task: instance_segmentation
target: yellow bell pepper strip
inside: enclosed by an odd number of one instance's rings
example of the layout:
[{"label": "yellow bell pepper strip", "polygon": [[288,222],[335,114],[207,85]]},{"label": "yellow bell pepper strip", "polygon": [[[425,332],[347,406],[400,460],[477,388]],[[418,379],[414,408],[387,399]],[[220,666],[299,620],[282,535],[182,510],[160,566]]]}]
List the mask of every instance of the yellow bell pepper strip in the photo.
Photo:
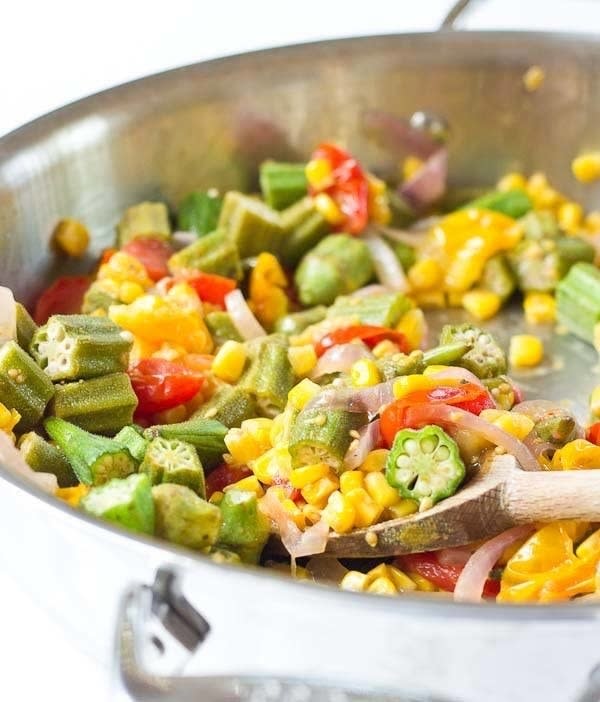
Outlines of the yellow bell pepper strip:
[{"label": "yellow bell pepper strip", "polygon": [[285,274],[276,257],[272,253],[264,252],[258,256],[256,264],[250,276],[249,289],[249,296],[250,306],[260,323],[268,329],[272,329],[276,321],[288,312],[289,301],[285,292],[288,282]]},{"label": "yellow bell pepper strip", "polygon": [[562,448],[556,451],[552,459],[551,466],[552,470],[558,470],[589,469],[600,468],[600,447],[584,439],[576,439],[568,443]]},{"label": "yellow bell pepper strip", "polygon": [[22,416],[14,409],[10,409],[0,402],[0,431],[5,432],[14,443],[15,437],[13,430],[20,420]]}]

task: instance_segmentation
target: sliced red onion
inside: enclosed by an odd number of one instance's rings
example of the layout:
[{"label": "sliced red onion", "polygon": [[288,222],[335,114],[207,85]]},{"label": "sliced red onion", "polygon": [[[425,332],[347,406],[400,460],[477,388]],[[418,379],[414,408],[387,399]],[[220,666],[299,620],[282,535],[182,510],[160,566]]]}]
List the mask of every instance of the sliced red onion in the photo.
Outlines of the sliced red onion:
[{"label": "sliced red onion", "polygon": [[389,290],[386,286],[379,284],[373,284],[360,288],[354,292],[349,296],[360,298],[367,297],[373,295],[389,292]]},{"label": "sliced red onion", "polygon": [[198,240],[198,236],[195,232],[191,231],[176,231],[171,235],[170,243],[175,251],[178,251],[188,246]]},{"label": "sliced red onion", "polygon": [[408,155],[413,155],[423,159],[429,158],[439,147],[439,142],[435,141],[430,134],[423,130],[412,126],[408,120],[400,118],[392,114],[379,110],[367,110],[363,115],[363,125],[366,131],[375,137],[378,143],[388,151],[396,158],[404,157]]},{"label": "sliced red onion", "polygon": [[326,350],[318,360],[311,374],[311,378],[317,378],[326,374],[340,372],[348,372],[356,361],[365,358],[373,358],[372,354],[367,346],[361,342],[356,343],[355,342],[333,346]]},{"label": "sliced red onion", "polygon": [[0,430],[0,466],[34,484],[45,492],[54,495],[58,487],[57,478],[54,474],[33,471],[25,461],[20,453],[15,447],[6,433]]},{"label": "sliced red onion", "polygon": [[444,194],[446,187],[448,164],[447,148],[443,147],[431,155],[420,169],[408,180],[400,186],[399,193],[418,211],[426,208],[435,202]]},{"label": "sliced red onion", "polygon": [[306,409],[341,409],[351,412],[377,414],[381,408],[394,400],[393,391],[393,380],[359,390],[347,387],[337,388],[329,388],[324,390],[306,404]]},{"label": "sliced red onion", "polygon": [[451,548],[447,548],[437,551],[437,557],[440,564],[446,566],[464,566],[470,558],[473,552],[469,547],[453,547]]},{"label": "sliced red onion", "polygon": [[458,579],[454,591],[454,600],[461,602],[480,602],[482,597],[485,584],[490,572],[506,548],[519,541],[528,538],[534,531],[534,527],[527,525],[522,525],[510,529],[489,540],[473,553],[467,562]]},{"label": "sliced red onion", "polygon": [[12,340],[16,339],[16,305],[12,291],[8,287],[0,286],[0,344]]},{"label": "sliced red onion", "polygon": [[246,340],[266,336],[266,332],[260,324],[250,309],[241,291],[237,289],[232,291],[225,296],[225,306],[231,317],[233,323],[242,338]]},{"label": "sliced red onion", "polygon": [[464,380],[482,387],[484,387],[480,379],[468,370],[460,367],[455,367],[453,366],[432,374],[430,377],[437,380]]},{"label": "sliced red onion", "polygon": [[343,566],[338,559],[324,556],[317,556],[312,558],[306,563],[306,568],[317,583],[334,584],[339,584],[349,570]]},{"label": "sliced red onion", "polygon": [[407,292],[409,288],[408,282],[401,265],[395,253],[385,241],[379,236],[372,234],[367,234],[363,239],[369,249],[377,276],[381,284],[390,289],[400,292]]},{"label": "sliced red onion", "polygon": [[359,431],[359,438],[352,441],[344,459],[344,465],[350,469],[356,469],[363,464],[367,456],[379,443],[381,439],[380,425],[380,421],[377,419],[362,427]]}]

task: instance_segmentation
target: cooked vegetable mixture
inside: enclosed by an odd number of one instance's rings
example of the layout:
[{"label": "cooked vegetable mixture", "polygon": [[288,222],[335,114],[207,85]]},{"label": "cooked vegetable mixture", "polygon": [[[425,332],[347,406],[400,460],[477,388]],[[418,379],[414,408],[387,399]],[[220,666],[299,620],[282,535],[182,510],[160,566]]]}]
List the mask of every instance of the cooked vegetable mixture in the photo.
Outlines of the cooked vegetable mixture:
[{"label": "cooked vegetable mixture", "polygon": [[[600,524],[568,521],[519,527],[483,543],[390,559],[341,561],[320,558],[331,535],[361,530],[370,547],[378,543],[372,525],[429,510],[461,490],[490,453],[511,453],[529,470],[600,468],[600,420],[584,430],[567,408],[545,401],[525,402],[509,370],[539,365],[545,353],[537,335],[514,335],[507,353],[479,323],[520,299],[529,324],[560,324],[586,341],[600,343],[600,270],[594,265],[600,234],[600,213],[588,212],[553,188],[542,173],[505,175],[493,190],[462,198],[446,190],[447,153],[443,133],[377,113],[370,116],[372,129],[397,121],[413,148],[399,165],[400,183],[378,178],[336,143],[321,143],[306,163],[264,162],[260,169],[260,193],[193,191],[173,214],[163,202],[139,202],[126,210],[116,228],[115,247],[105,251],[92,275],[59,278],[37,299],[32,317],[7,288],[0,288],[0,459],[76,509],[124,529],[156,537],[226,562],[286,568],[278,539],[291,556],[293,576],[338,582],[343,589],[383,594],[456,591],[457,599],[493,598],[500,602],[548,602],[600,596]],[[83,223],[69,218],[58,223],[51,242],[58,256],[82,256],[91,238]],[[438,340],[429,339],[424,308],[464,307],[472,322],[444,327]],[[483,555],[496,564],[468,588],[461,574]],[[584,155],[572,167],[581,180],[591,180]],[[591,420],[600,419],[600,387],[591,395]]]}]

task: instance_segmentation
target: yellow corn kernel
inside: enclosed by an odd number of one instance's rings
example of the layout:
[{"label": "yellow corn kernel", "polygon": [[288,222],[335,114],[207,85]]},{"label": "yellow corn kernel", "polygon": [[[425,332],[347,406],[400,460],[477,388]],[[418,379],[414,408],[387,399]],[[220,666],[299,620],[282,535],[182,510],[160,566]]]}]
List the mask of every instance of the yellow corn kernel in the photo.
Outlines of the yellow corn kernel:
[{"label": "yellow corn kernel", "polygon": [[418,573],[411,571],[406,571],[409,578],[415,583],[417,591],[424,592],[435,592],[439,589],[432,583],[424,577]]},{"label": "yellow corn kernel", "polygon": [[404,159],[402,166],[402,174],[404,180],[409,180],[422,168],[424,164],[423,160],[417,157],[413,156],[409,156]]},{"label": "yellow corn kernel", "polygon": [[79,257],[83,256],[89,246],[90,238],[89,232],[83,223],[75,219],[68,218],[59,221],[54,230],[52,237],[53,242],[59,250],[69,256],[75,257]]},{"label": "yellow corn kernel", "polygon": [[247,356],[245,347],[242,343],[232,340],[227,340],[218,351],[215,356],[212,363],[211,369],[215,376],[228,383],[235,383],[241,376],[246,362]]},{"label": "yellow corn kernel", "polygon": [[213,492],[208,500],[211,503],[219,505],[222,500],[225,494],[221,491],[216,491],[214,492]]},{"label": "yellow corn kernel", "polygon": [[491,318],[499,311],[502,301],[499,295],[491,291],[481,289],[477,289],[464,293],[462,300],[462,307],[477,319],[483,321]]},{"label": "yellow corn kernel", "polygon": [[382,577],[372,582],[367,588],[367,592],[374,594],[392,596],[397,594],[396,588],[393,582],[390,578]]},{"label": "yellow corn kernel", "polygon": [[455,308],[460,308],[463,306],[463,302],[464,292],[451,291],[446,294],[447,303],[448,307]]},{"label": "yellow corn kernel", "polygon": [[368,578],[367,574],[357,571],[351,571],[346,572],[339,585],[342,590],[358,592],[362,592],[366,589]]},{"label": "yellow corn kernel", "polygon": [[302,506],[302,511],[304,515],[306,522],[310,524],[316,524],[321,518],[321,510],[310,504],[306,504]]},{"label": "yellow corn kernel", "polygon": [[583,220],[583,208],[578,202],[566,202],[558,208],[558,223],[563,229],[569,233],[577,233],[581,227]]},{"label": "yellow corn kernel", "polygon": [[523,76],[523,83],[526,90],[531,93],[538,90],[544,82],[545,76],[544,70],[539,65],[533,65],[527,70]]},{"label": "yellow corn kernel", "polygon": [[432,389],[436,386],[436,382],[431,378],[421,374],[410,374],[412,375],[401,376],[396,379],[393,384],[393,394],[396,399],[400,399],[411,393],[418,391],[428,391]]},{"label": "yellow corn kernel", "polygon": [[386,519],[395,519],[407,516],[418,511],[419,506],[417,502],[411,499],[403,499],[396,504],[386,508],[384,515]]},{"label": "yellow corn kernel", "polygon": [[250,276],[248,292],[249,305],[259,321],[265,328],[270,329],[278,319],[287,313],[289,305],[289,300],[285,291],[288,283],[287,278],[278,260],[271,252],[261,252],[258,257]]},{"label": "yellow corn kernel", "polygon": [[264,494],[264,490],[256,475],[251,475],[227,486],[224,488],[224,492],[232,490],[239,490],[256,493],[257,497],[262,497]]},{"label": "yellow corn kernel", "polygon": [[238,428],[232,428],[227,433],[224,440],[228,450],[233,460],[237,464],[244,465],[260,457],[263,453],[254,438],[254,437]]},{"label": "yellow corn kernel", "polygon": [[364,477],[364,485],[370,497],[380,506],[384,508],[388,508],[400,502],[400,497],[397,490],[390,486],[382,472],[369,472]]},{"label": "yellow corn kernel", "polygon": [[427,324],[422,310],[418,308],[414,308],[407,311],[401,318],[396,327],[397,331],[401,332],[404,336],[411,349],[417,349],[421,347],[427,331]]},{"label": "yellow corn kernel", "polygon": [[291,458],[289,452],[286,447],[277,447],[269,450],[250,462],[249,466],[260,482],[267,485],[272,485],[276,479],[289,479],[291,472]]},{"label": "yellow corn kernel", "polygon": [[535,425],[534,421],[526,415],[520,413],[500,410],[484,410],[481,414],[481,418],[499,427],[520,440],[522,440],[531,432]]},{"label": "yellow corn kernel", "polygon": [[501,191],[508,191],[516,189],[525,189],[527,184],[526,180],[523,174],[518,172],[511,172],[504,175],[498,182],[496,188]]},{"label": "yellow corn kernel", "polygon": [[375,358],[379,359],[388,355],[394,354],[399,352],[399,347],[389,339],[385,339],[380,342],[373,348],[372,352]]},{"label": "yellow corn kernel", "polygon": [[327,505],[323,510],[322,517],[336,533],[346,533],[352,529],[354,525],[355,515],[355,508],[351,501],[344,495],[337,490],[332,492],[328,499]]},{"label": "yellow corn kernel", "polygon": [[288,357],[295,375],[299,377],[307,376],[314,369],[317,362],[317,356],[313,345],[308,344],[304,345],[290,347],[288,350]]},{"label": "yellow corn kernel", "polygon": [[541,193],[547,188],[549,187],[549,183],[545,174],[541,172],[534,172],[529,178],[527,182],[526,189],[531,198],[537,196]]},{"label": "yellow corn kernel", "polygon": [[540,293],[532,292],[525,295],[523,304],[526,321],[531,324],[540,324],[551,323],[556,320],[556,302],[554,296],[548,293]]},{"label": "yellow corn kernel", "polygon": [[368,192],[368,211],[370,219],[377,223],[384,225],[389,224],[391,217],[391,211],[385,182],[368,172],[367,176]]},{"label": "yellow corn kernel", "polygon": [[269,450],[272,446],[271,439],[271,433],[273,424],[273,420],[265,417],[257,417],[242,421],[240,428],[244,433],[251,435],[258,446],[261,454]]},{"label": "yellow corn kernel", "polygon": [[378,521],[383,511],[383,507],[377,504],[370,496],[364,488],[356,488],[345,495],[354,507],[356,512],[355,521],[355,526],[359,528],[370,526]]},{"label": "yellow corn kernel", "polygon": [[17,425],[21,418],[21,415],[13,408],[9,409],[4,404],[0,402],[0,431],[4,432],[14,439],[13,429]]},{"label": "yellow corn kernel", "polygon": [[306,378],[291,389],[288,394],[288,403],[293,406],[297,410],[302,410],[307,403],[318,393],[321,391],[321,386]]},{"label": "yellow corn kernel", "polygon": [[594,469],[600,467],[600,447],[583,439],[577,439],[568,443],[556,452],[553,457],[551,467],[555,470]]},{"label": "yellow corn kernel", "polygon": [[388,564],[387,569],[388,575],[394,584],[398,592],[411,591],[417,590],[417,584],[406,574],[401,570]]},{"label": "yellow corn kernel", "polygon": [[368,387],[376,385],[381,382],[381,375],[374,361],[364,358],[355,362],[352,366],[350,372],[350,376],[353,387]]},{"label": "yellow corn kernel", "polygon": [[431,290],[441,283],[443,276],[443,272],[438,262],[432,258],[422,258],[416,262],[409,270],[407,275],[410,283],[413,289],[418,291]]},{"label": "yellow corn kernel", "polygon": [[389,451],[388,449],[376,449],[369,452],[362,465],[361,470],[366,473],[377,472],[383,471],[385,468]]},{"label": "yellow corn kernel", "polygon": [[293,487],[299,489],[303,489],[308,485],[317,481],[322,478],[327,477],[330,473],[330,466],[325,463],[316,463],[293,469],[290,476],[290,482]]},{"label": "yellow corn kernel", "polygon": [[107,262],[100,266],[97,276],[98,280],[110,279],[116,283],[131,282],[136,282],[146,290],[152,286],[153,282],[148,276],[146,269],[140,261],[132,256],[122,251],[116,251]]},{"label": "yellow corn kernel", "polygon": [[367,585],[371,584],[374,581],[378,578],[383,577],[389,577],[388,570],[388,566],[384,563],[380,563],[379,565],[371,569],[367,574]]},{"label": "yellow corn kernel", "polygon": [[443,309],[446,305],[446,301],[444,293],[442,290],[433,290],[431,291],[422,291],[416,294],[414,298],[419,307],[426,309]]},{"label": "yellow corn kernel", "polygon": [[318,193],[313,199],[315,207],[328,223],[334,226],[341,224],[344,220],[344,215],[333,199],[327,193]]},{"label": "yellow corn kernel", "polygon": [[360,470],[353,470],[342,473],[339,479],[340,485],[340,490],[342,494],[346,494],[357,488],[362,488],[364,475]]},{"label": "yellow corn kernel", "polygon": [[590,410],[594,418],[600,418],[600,386],[596,386],[593,390],[590,397],[590,403],[589,401]]},{"label": "yellow corn kernel", "polygon": [[328,475],[306,486],[301,492],[303,499],[309,504],[320,509],[324,508],[330,495],[339,488],[339,482],[337,478],[331,475]]},{"label": "yellow corn kernel", "polygon": [[125,304],[129,304],[144,294],[144,289],[138,282],[122,282],[119,287],[119,300]]},{"label": "yellow corn kernel", "polygon": [[509,360],[511,365],[516,368],[523,367],[532,367],[538,365],[542,360],[544,353],[543,343],[538,337],[531,335],[516,335],[510,338],[509,353]]},{"label": "yellow corn kernel", "polygon": [[600,178],[600,152],[588,152],[577,157],[572,161],[571,168],[573,174],[577,180],[583,183],[590,183]]},{"label": "yellow corn kernel", "polygon": [[332,168],[330,163],[327,159],[317,158],[309,161],[305,168],[305,173],[308,183],[314,188],[318,190],[323,189],[332,183]]},{"label": "yellow corn kernel", "polygon": [[592,211],[587,214],[584,224],[586,229],[592,233],[600,232],[600,211]]},{"label": "yellow corn kernel", "polygon": [[306,527],[306,518],[302,510],[296,505],[294,501],[289,498],[284,498],[281,503],[286,512],[288,513],[298,528],[303,529]]},{"label": "yellow corn kernel", "polygon": [[81,484],[77,486],[66,488],[58,488],[54,495],[73,507],[78,507],[81,499],[87,495],[90,489],[88,486]]}]

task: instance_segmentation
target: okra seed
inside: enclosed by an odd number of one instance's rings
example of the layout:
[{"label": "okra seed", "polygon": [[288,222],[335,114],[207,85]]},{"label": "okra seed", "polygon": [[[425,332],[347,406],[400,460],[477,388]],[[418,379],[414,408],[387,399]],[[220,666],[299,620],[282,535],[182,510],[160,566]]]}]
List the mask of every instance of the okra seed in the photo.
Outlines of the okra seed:
[{"label": "okra seed", "polygon": [[416,441],[412,439],[408,439],[403,443],[403,448],[406,454],[412,456],[416,455],[419,451]]},{"label": "okra seed", "polygon": [[442,461],[443,461],[449,458],[450,454],[450,452],[447,446],[442,445],[438,449],[435,456],[437,460]]},{"label": "okra seed", "polygon": [[7,374],[11,379],[16,381],[18,377],[19,373],[19,370],[15,368],[12,368],[8,369]]},{"label": "okra seed", "polygon": [[396,471],[396,481],[399,483],[407,483],[416,476],[410,469],[402,468]]},{"label": "okra seed", "polygon": [[397,458],[396,465],[400,468],[408,468],[410,465],[410,460],[408,456],[404,454],[402,454]]},{"label": "okra seed", "polygon": [[423,452],[427,454],[432,454],[435,450],[438,444],[437,438],[433,437],[427,437],[420,440],[420,447]]}]

